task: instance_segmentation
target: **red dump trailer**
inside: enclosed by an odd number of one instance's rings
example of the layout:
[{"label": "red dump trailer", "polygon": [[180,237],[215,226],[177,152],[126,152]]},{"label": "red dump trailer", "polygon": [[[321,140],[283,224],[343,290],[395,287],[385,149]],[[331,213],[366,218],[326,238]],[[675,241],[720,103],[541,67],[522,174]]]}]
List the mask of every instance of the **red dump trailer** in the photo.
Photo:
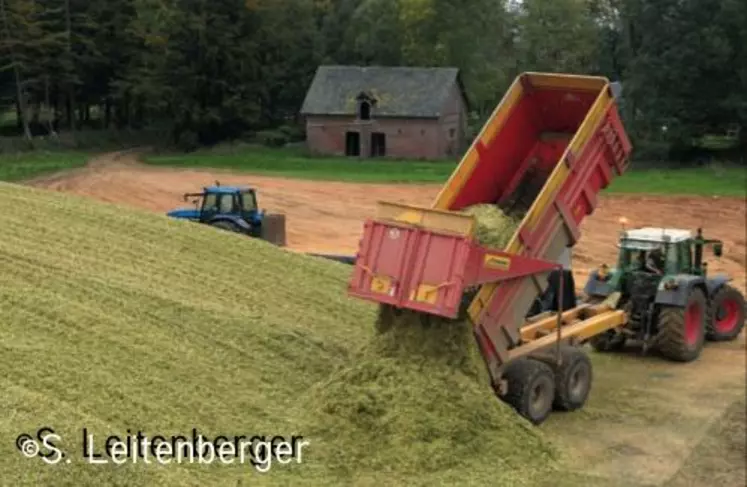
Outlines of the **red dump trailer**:
[{"label": "red dump trailer", "polygon": [[[472,298],[467,312],[497,393],[536,425],[545,419],[554,405],[563,409],[581,408],[591,387],[591,365],[577,344],[626,322],[624,311],[615,310],[617,294],[601,304],[589,304],[525,320],[529,309],[548,284],[547,273],[559,267],[558,258],[580,238],[579,224],[596,208],[598,193],[627,168],[631,145],[623,127],[608,79],[600,77],[528,72],[518,76],[430,208],[381,202],[376,219],[366,220],[349,287],[349,295],[391,306],[456,319],[465,296]],[[507,246],[501,250],[483,247],[474,239],[475,219],[460,211],[475,204],[494,204],[506,211],[525,215]]]}]

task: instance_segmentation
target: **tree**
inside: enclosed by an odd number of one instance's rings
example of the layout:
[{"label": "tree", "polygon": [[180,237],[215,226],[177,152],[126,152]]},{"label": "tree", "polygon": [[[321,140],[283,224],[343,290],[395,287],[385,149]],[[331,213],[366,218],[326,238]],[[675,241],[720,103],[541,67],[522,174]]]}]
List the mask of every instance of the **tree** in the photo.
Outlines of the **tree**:
[{"label": "tree", "polygon": [[596,65],[594,57],[598,40],[597,30],[587,2],[580,0],[525,0],[519,8],[518,29],[518,44],[522,70],[576,73],[589,73],[595,71]]}]

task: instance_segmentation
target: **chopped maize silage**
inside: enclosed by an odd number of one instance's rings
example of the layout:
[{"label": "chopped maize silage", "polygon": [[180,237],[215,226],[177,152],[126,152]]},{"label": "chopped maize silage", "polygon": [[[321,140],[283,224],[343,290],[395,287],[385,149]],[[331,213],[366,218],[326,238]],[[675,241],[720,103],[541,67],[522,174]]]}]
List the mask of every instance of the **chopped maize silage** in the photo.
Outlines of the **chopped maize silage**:
[{"label": "chopped maize silage", "polygon": [[492,248],[502,249],[507,245],[521,221],[521,217],[518,215],[509,216],[496,205],[484,204],[470,206],[464,209],[464,213],[474,216],[476,223],[476,228],[475,237],[481,244]]},{"label": "chopped maize silage", "polygon": [[532,474],[543,475],[555,456],[552,446],[542,438],[541,433],[499,400],[492,391],[485,366],[468,323],[433,317],[406,310],[396,316],[390,307],[382,307],[376,334],[352,365],[336,372],[326,381],[315,387],[306,406],[317,413],[311,425],[304,428],[311,437],[326,439],[318,442],[315,453],[324,457],[328,467],[351,479],[370,478],[378,473],[411,478],[429,475],[442,481],[452,476],[455,482],[468,481],[482,485],[531,485]]},{"label": "chopped maize silage", "polygon": [[[317,413],[308,433],[329,440],[318,444],[319,453],[341,473],[355,480],[376,478],[376,473],[410,476],[432,475],[442,481],[452,475],[454,481],[498,485],[520,485],[531,482],[532,473],[540,474],[555,456],[554,450],[538,431],[495,396],[489,384],[489,377],[468,322],[434,317],[407,310],[395,310],[388,306],[381,306],[376,325],[376,333],[354,364],[334,373],[328,380],[314,388],[307,405]],[[494,205],[479,205],[466,209],[478,219],[477,238],[484,245],[500,248],[505,246],[520,220],[506,216]],[[468,470],[472,477],[463,477]]]}]

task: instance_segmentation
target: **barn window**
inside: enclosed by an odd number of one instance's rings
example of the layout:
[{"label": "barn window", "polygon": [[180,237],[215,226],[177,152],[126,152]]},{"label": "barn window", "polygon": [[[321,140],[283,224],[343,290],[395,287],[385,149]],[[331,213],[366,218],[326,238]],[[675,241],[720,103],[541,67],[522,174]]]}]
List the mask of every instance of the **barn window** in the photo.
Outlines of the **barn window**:
[{"label": "barn window", "polygon": [[452,127],[449,131],[449,137],[453,139],[455,136],[455,129],[453,128]]},{"label": "barn window", "polygon": [[370,102],[366,101],[362,101],[359,105],[359,118],[362,120],[370,120],[371,113],[371,107]]},{"label": "barn window", "polygon": [[372,110],[375,105],[376,107],[376,100],[371,93],[365,92],[361,92],[356,98],[358,111],[357,115],[359,120],[371,120]]}]

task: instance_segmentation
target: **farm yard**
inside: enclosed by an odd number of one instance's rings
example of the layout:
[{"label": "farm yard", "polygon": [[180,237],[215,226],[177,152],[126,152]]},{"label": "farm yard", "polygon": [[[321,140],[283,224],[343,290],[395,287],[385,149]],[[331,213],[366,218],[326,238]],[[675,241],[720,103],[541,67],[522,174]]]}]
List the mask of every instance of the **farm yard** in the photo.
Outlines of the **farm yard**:
[{"label": "farm yard", "polygon": [[[260,206],[288,214],[290,250],[355,253],[363,219],[371,215],[377,199],[428,205],[439,185],[366,183],[281,178],[221,170],[176,168],[143,163],[149,156],[121,152],[95,157],[85,167],[39,177],[18,185],[0,184],[1,204],[19,211],[3,214],[2,273],[6,384],[3,406],[20,412],[2,422],[3,437],[38,428],[38,417],[55,426],[63,438],[76,437],[82,424],[104,436],[135,428],[168,433],[204,429],[206,434],[243,434],[248,429],[269,434],[303,434],[311,440],[303,465],[277,465],[267,474],[247,473],[247,466],[174,466],[158,469],[74,465],[54,469],[30,464],[5,443],[1,469],[18,485],[33,485],[52,479],[92,483],[194,485],[239,483],[319,485],[323,483],[366,485],[383,481],[400,485],[466,482],[506,485],[698,486],[717,478],[724,486],[744,484],[745,340],[708,345],[702,357],[693,364],[674,364],[630,350],[617,354],[591,354],[595,369],[595,385],[587,406],[579,412],[554,415],[538,430],[531,429],[475,381],[468,366],[461,373],[431,362],[430,383],[396,346],[385,360],[371,355],[373,335],[374,307],[345,297],[349,267],[300,255],[246,238],[162,217],[164,212],[181,204],[180,195],[218,179],[224,184],[249,184],[259,189]],[[745,291],[744,207],[742,198],[621,194],[604,194],[598,210],[583,223],[584,236],[573,253],[577,284],[596,264],[613,261],[620,215],[634,224],[703,226],[708,235],[724,239],[726,255],[720,260],[708,258],[713,271],[730,273],[739,289]],[[409,381],[405,395],[386,381],[369,390],[358,374],[390,365]],[[397,397],[398,410],[364,421],[355,410],[384,407],[383,397]],[[445,404],[423,416],[420,386],[430,401]],[[453,435],[461,438],[454,451],[431,441]],[[397,426],[394,434],[376,439],[382,420]],[[450,394],[443,381],[454,382],[458,395]],[[25,360],[18,354],[42,356],[47,360]],[[427,335],[415,341],[427,348]],[[422,465],[425,450],[432,461]],[[464,347],[468,364],[471,346]]]},{"label": "farm yard", "polygon": [[[38,428],[38,417],[55,426],[63,438],[76,437],[82,424],[103,435],[136,427],[155,432],[182,432],[197,426],[212,433],[241,434],[248,429],[274,434],[305,434],[312,440],[304,464],[275,467],[263,475],[234,466],[145,468],[31,465],[5,443],[1,470],[18,485],[34,485],[54,478],[85,483],[196,485],[236,483],[240,478],[260,485],[388,482],[418,486],[466,479],[480,485],[489,479],[502,485],[699,485],[716,477],[726,485],[743,485],[745,362],[744,333],[738,341],[709,345],[699,361],[685,365],[637,356],[637,351],[608,355],[592,354],[597,382],[588,404],[581,412],[554,416],[537,432],[516,427],[523,423],[482,388],[473,389],[471,375],[458,375],[459,395],[449,397],[436,374],[428,394],[452,405],[430,415],[432,435],[460,434],[459,462],[435,445],[426,446],[434,457],[427,476],[412,459],[390,457],[399,446],[377,441],[371,425],[346,423],[344,411],[363,400],[345,386],[351,397],[338,405],[335,423],[324,419],[325,404],[337,386],[334,370],[349,374],[366,361],[366,343],[371,340],[374,307],[344,297],[348,268],[198,225],[172,221],[159,215],[180,202],[180,194],[215,180],[256,185],[263,207],[288,212],[291,249],[354,252],[361,224],[379,198],[427,205],[437,185],[394,185],[294,180],[227,172],[150,166],[128,153],[100,156],[83,168],[31,180],[30,187],[0,184],[1,204],[19,211],[3,214],[2,283],[4,326],[6,385],[3,406],[20,412],[2,424],[3,437]],[[676,222],[684,227],[703,224],[709,234],[725,239],[725,258],[712,268],[733,274],[737,286],[744,290],[744,208],[739,198],[606,195],[597,211],[584,223],[584,236],[573,256],[579,276],[596,263],[613,259],[618,216],[653,224]],[[418,435],[412,424],[423,405],[405,395],[397,401],[404,408],[394,420],[404,435]],[[411,448],[427,448],[415,437],[408,440]],[[26,361],[19,353],[46,358]],[[478,418],[463,413],[480,408]],[[413,391],[422,385],[411,375]],[[202,294],[207,284],[214,292]]]},{"label": "farm yard", "polygon": [[[393,201],[418,205],[429,205],[442,186],[433,182],[439,176],[443,182],[454,166],[446,163],[429,163],[408,172],[401,168],[390,177],[401,183],[344,182],[367,173],[356,166],[344,165],[345,159],[330,159],[319,172],[312,169],[315,160],[306,160],[307,168],[298,163],[304,160],[270,152],[270,158],[280,159],[273,174],[282,175],[285,160],[289,177],[266,176],[249,173],[251,167],[238,167],[245,172],[226,169],[221,157],[204,157],[219,169],[206,169],[194,155],[185,158],[150,156],[141,157],[156,164],[142,163],[136,154],[109,154],[93,159],[87,168],[40,177],[28,182],[32,186],[79,195],[97,200],[163,213],[185,204],[181,198],[183,193],[197,191],[217,180],[224,184],[248,185],[257,188],[260,207],[287,214],[289,248],[306,252],[355,253],[362,230],[362,222],[373,215],[377,201]],[[674,183],[670,181],[663,192],[655,178],[649,178],[645,169],[640,176],[633,170],[615,182],[625,190],[632,187],[634,192],[615,192],[614,186],[604,195],[596,212],[585,221],[582,229],[584,236],[574,250],[574,266],[577,282],[583,283],[588,270],[603,263],[613,264],[617,253],[616,240],[621,227],[618,219],[625,216],[633,226],[673,226],[692,229],[703,227],[706,235],[725,240],[725,257],[712,263],[711,270],[734,276],[736,286],[744,291],[747,244],[745,240],[745,173],[739,169],[694,170],[694,174],[673,172]],[[687,194],[692,181],[699,178],[713,194],[709,196]],[[369,166],[366,181],[386,180],[389,167],[377,168]],[[402,184],[405,178],[417,180],[424,179],[431,184]],[[653,195],[641,192],[647,189],[664,194]],[[234,161],[242,156],[229,158]]]}]

